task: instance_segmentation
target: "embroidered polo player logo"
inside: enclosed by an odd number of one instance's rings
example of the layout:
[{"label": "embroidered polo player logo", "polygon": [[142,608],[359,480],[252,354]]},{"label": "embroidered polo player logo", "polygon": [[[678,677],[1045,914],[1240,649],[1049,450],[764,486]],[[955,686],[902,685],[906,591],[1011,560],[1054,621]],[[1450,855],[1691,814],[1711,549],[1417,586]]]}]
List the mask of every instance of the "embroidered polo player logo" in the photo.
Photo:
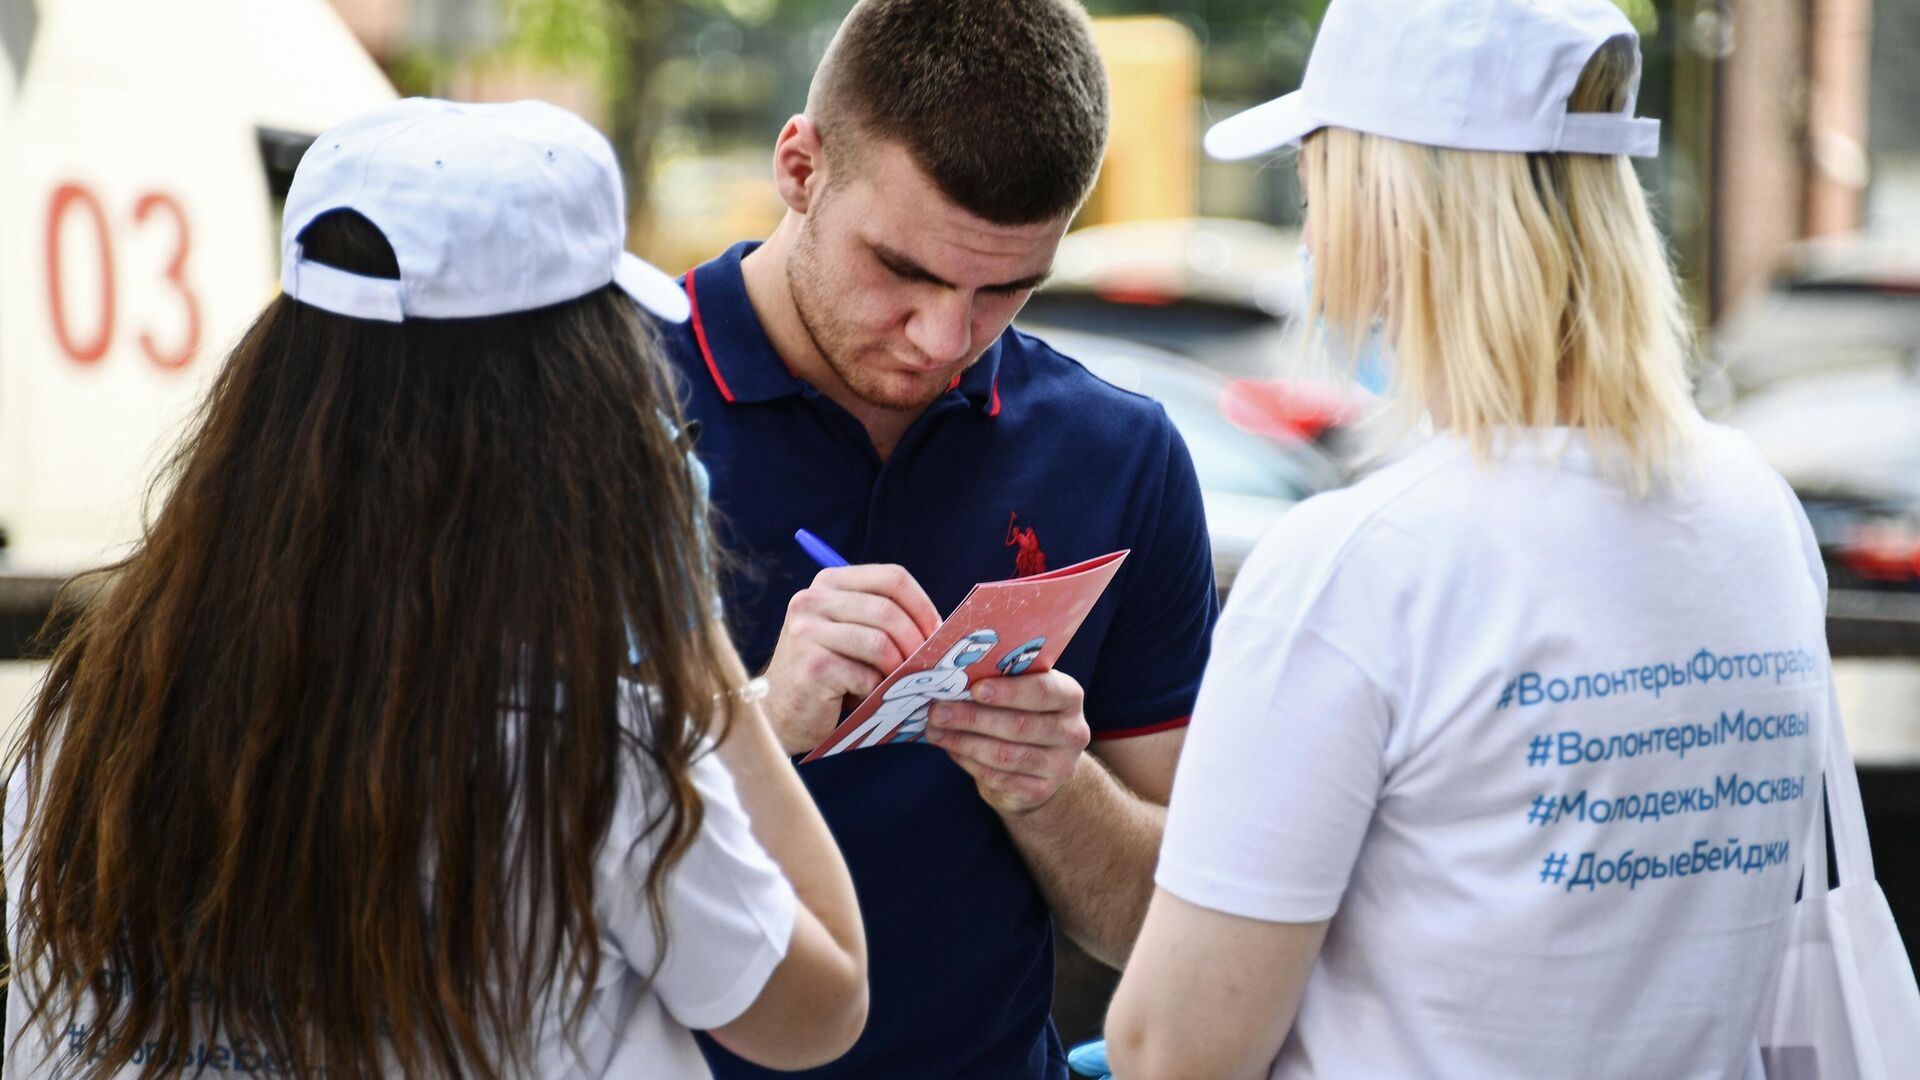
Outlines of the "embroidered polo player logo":
[{"label": "embroidered polo player logo", "polygon": [[1046,556],[1040,545],[1036,530],[1030,527],[1022,528],[1017,525],[1017,512],[1013,512],[1010,517],[1004,546],[1017,548],[1015,564],[1015,576],[1022,578],[1046,573],[1048,568]]}]

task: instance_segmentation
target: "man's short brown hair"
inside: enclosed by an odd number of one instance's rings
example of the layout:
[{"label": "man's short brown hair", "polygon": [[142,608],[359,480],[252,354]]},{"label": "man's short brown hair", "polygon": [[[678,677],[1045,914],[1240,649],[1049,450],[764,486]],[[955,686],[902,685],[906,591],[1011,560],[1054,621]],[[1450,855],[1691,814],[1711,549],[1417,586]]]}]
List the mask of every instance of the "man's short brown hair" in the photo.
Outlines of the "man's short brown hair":
[{"label": "man's short brown hair", "polygon": [[860,0],[848,16],[815,77],[807,109],[819,128],[830,159],[843,167],[857,161],[862,138],[899,142],[949,199],[972,214],[1003,226],[1033,224],[1073,213],[1090,191],[1102,160],[1108,129],[1108,88],[1087,15],[1076,0]]}]

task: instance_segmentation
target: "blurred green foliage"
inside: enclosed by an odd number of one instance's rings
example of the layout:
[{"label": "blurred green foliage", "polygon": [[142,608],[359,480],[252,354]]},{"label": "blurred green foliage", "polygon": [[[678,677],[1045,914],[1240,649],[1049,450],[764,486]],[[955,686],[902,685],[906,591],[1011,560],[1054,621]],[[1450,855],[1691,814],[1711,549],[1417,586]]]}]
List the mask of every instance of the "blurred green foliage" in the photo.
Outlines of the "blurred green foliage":
[{"label": "blurred green foliage", "polygon": [[630,65],[623,31],[637,12],[620,0],[506,0],[507,51],[545,66],[566,70],[594,72],[608,93],[616,92]]},{"label": "blurred green foliage", "polygon": [[1649,36],[1657,32],[1660,24],[1659,13],[1653,0],[1614,0],[1626,12],[1638,31],[1643,36]]}]

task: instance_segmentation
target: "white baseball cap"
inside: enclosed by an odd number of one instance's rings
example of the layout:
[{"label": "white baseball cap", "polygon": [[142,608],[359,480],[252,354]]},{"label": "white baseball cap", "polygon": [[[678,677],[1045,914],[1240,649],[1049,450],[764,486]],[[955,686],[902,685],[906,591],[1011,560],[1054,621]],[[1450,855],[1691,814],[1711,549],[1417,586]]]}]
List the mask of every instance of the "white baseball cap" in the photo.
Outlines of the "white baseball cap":
[{"label": "white baseball cap", "polygon": [[[687,297],[671,277],[625,250],[626,219],[620,174],[611,146],[596,130],[570,112],[539,101],[475,105],[415,97],[394,102],[345,121],[320,137],[305,153],[293,178],[283,217],[281,286],[287,296],[339,315],[381,321],[472,318],[523,312],[573,300],[613,283],[656,316],[683,323],[691,313]],[[359,213],[380,230],[398,257],[398,280],[353,274],[306,258],[299,237],[317,218],[340,209]]]},{"label": "white baseball cap", "polygon": [[1337,127],[1424,145],[1467,150],[1657,156],[1660,122],[1634,117],[1640,74],[1636,64],[1625,110],[1620,114],[1569,113],[1567,103],[1586,65],[1602,46],[1617,38],[1639,39],[1631,23],[1612,0],[1332,0],[1316,39],[1301,89],[1220,122],[1207,133],[1204,146],[1211,156],[1232,161],[1293,145],[1320,128]]}]

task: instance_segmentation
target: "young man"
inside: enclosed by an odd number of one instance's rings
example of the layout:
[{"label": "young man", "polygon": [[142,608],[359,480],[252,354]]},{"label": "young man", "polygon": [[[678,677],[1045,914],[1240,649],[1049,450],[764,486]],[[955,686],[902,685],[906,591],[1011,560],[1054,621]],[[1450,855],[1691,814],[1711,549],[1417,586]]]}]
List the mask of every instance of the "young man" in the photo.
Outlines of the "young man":
[{"label": "young man", "polygon": [[[867,1032],[849,1055],[818,1076],[1064,1078],[1064,1058],[1051,1025],[1051,916],[1098,957],[1123,962],[1145,911],[1173,768],[1204,662],[1216,605],[1200,494],[1187,451],[1158,404],[1112,388],[1009,323],[1050,269],[1059,241],[1095,179],[1107,135],[1107,87],[1084,11],[1072,0],[867,0],[855,6],[817,73],[804,114],[788,122],[775,149],[776,184],[790,212],[764,245],[741,244],[687,276],[693,320],[662,330],[690,396],[723,540],[744,566],[729,582],[729,618],[744,657],[771,680],[768,712],[789,754],[805,753],[930,634],[973,584],[1063,566],[1125,547],[1133,553],[1053,671],[977,681],[973,701],[938,705],[925,744],[856,751],[800,769],[849,860],[870,936],[872,1004]],[[820,534],[856,565],[819,572],[792,538],[799,527]],[[720,1078],[762,1075],[709,1043],[709,1057]]]}]

